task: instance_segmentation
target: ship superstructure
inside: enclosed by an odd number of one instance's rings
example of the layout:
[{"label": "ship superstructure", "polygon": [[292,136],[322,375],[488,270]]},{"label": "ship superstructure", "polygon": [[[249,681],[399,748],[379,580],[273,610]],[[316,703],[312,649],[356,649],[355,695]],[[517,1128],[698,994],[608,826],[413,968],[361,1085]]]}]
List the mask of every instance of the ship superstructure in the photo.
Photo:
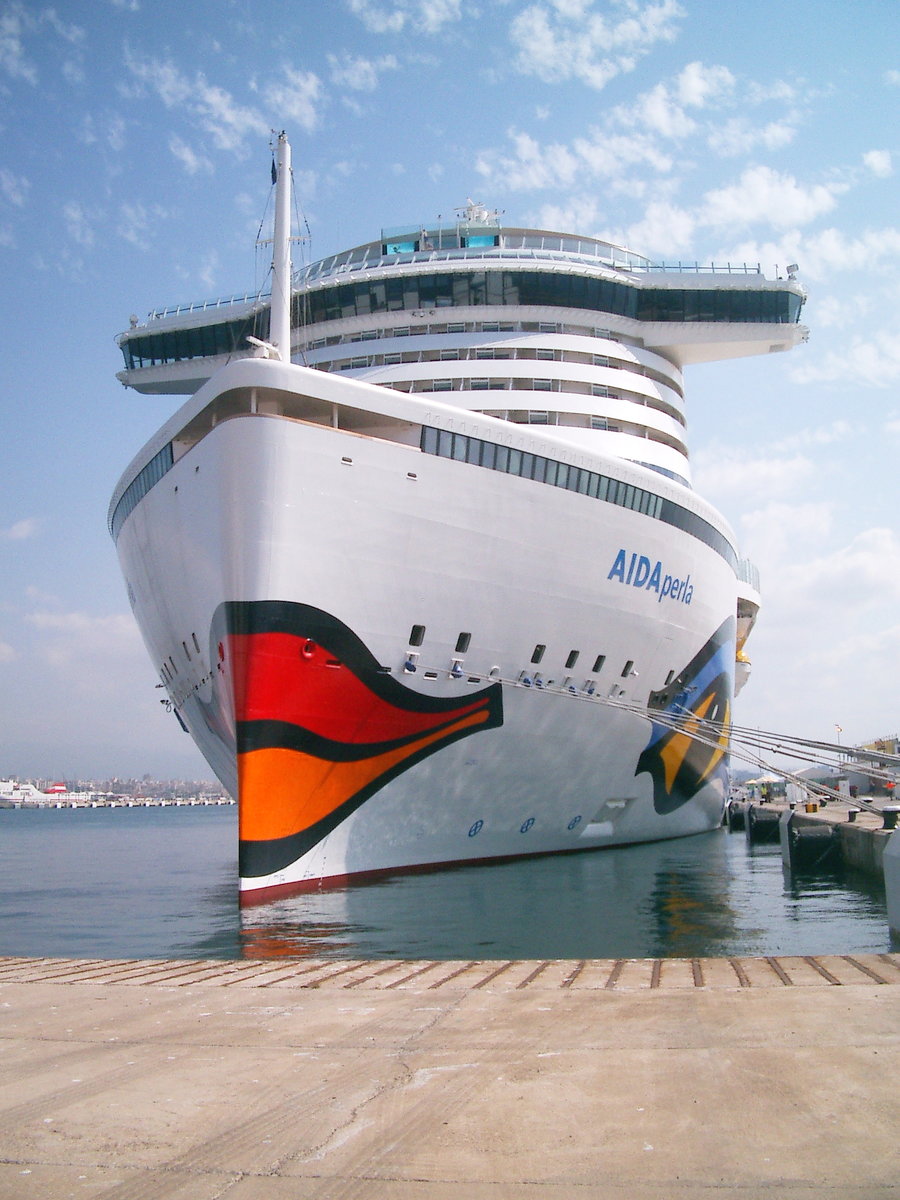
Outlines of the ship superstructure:
[{"label": "ship superstructure", "polygon": [[383,871],[608,845],[699,831],[718,823],[724,797],[728,724],[735,686],[748,670],[744,645],[759,603],[754,571],[740,561],[728,523],[690,487],[682,367],[691,363],[788,349],[801,340],[802,289],[794,279],[766,281],[756,268],[658,269],[640,256],[597,239],[512,227],[470,201],[452,222],[406,226],[290,275],[285,256],[287,146],[280,141],[274,294],[155,312],[120,336],[124,383],[143,392],[187,393],[190,398],[131,463],[113,497],[109,516],[136,616],[176,713],[239,804],[241,892],[254,899]]}]

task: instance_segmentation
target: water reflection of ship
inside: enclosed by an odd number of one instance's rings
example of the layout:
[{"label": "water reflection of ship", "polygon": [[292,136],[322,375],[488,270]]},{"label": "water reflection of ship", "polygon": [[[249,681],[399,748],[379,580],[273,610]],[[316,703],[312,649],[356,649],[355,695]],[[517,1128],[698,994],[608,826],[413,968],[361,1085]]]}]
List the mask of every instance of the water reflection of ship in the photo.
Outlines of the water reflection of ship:
[{"label": "water reflection of ship", "polygon": [[411,876],[403,875],[370,884],[283,899],[269,905],[242,910],[242,955],[247,958],[553,958],[696,956],[730,952],[739,926],[729,898],[728,834],[718,831],[678,841],[616,848],[603,855],[582,854]]}]

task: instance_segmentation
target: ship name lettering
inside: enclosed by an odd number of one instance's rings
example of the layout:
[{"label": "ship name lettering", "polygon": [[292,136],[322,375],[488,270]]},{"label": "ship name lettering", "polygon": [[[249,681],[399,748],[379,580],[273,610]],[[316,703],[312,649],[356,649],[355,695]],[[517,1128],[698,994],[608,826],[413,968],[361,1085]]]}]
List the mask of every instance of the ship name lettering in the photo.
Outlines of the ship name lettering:
[{"label": "ship name lettering", "polygon": [[683,578],[665,572],[661,560],[657,560],[655,564],[645,555],[627,551],[622,547],[618,552],[607,576],[608,580],[617,580],[624,585],[636,587],[655,592],[659,603],[665,598],[688,605],[692,603],[693,587],[690,574]]}]

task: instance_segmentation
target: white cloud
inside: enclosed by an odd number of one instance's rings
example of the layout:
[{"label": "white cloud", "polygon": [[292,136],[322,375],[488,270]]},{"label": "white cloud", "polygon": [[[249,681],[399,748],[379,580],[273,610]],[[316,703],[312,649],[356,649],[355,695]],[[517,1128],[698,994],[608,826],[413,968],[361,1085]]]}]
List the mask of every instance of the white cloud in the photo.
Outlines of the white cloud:
[{"label": "white cloud", "polygon": [[892,69],[884,72],[884,78],[886,83],[891,86],[900,86],[900,70]]},{"label": "white cloud", "polygon": [[72,45],[79,45],[85,41],[85,31],[83,27],[72,24],[67,24],[63,22],[54,8],[50,7],[42,10],[40,14],[40,20],[51,26],[57,34]]},{"label": "white cloud", "polygon": [[89,217],[84,205],[77,201],[71,201],[64,206],[63,214],[70,237],[81,246],[88,247],[94,244],[94,231],[90,223]]},{"label": "white cloud", "polygon": [[694,472],[696,485],[701,493],[717,497],[717,503],[722,503],[722,498],[738,497],[745,507],[764,500],[778,499],[795,493],[814,476],[815,470],[812,460],[804,454],[779,455],[774,447],[751,457],[723,447],[708,447],[694,455]]},{"label": "white cloud", "polygon": [[811,547],[821,543],[831,532],[835,506],[830,502],[795,502],[773,501],[760,508],[749,510],[741,517],[741,551],[757,565],[766,580],[771,581],[778,578],[784,564],[793,560],[801,549],[807,555]]},{"label": "white cloud", "polygon": [[62,73],[67,82],[73,85],[80,85],[84,83],[86,79],[86,73],[82,65],[73,59],[69,59],[63,64]]},{"label": "white cloud", "polygon": [[23,207],[26,201],[30,187],[30,182],[26,177],[15,175],[4,167],[0,172],[0,192],[7,201],[18,207]]},{"label": "white cloud", "polygon": [[707,66],[701,62],[695,61],[686,66],[676,80],[676,92],[681,103],[689,107],[702,108],[733,91],[736,82],[734,76],[728,68],[719,65]]},{"label": "white cloud", "polygon": [[269,84],[262,93],[271,115],[270,125],[282,128],[288,125],[300,127],[308,131],[315,129],[318,123],[318,105],[322,98],[322,87],[320,79],[312,72],[301,71],[285,66],[282,70],[283,79]]},{"label": "white cloud", "polygon": [[122,238],[143,251],[150,247],[150,236],[155,223],[169,215],[159,206],[147,207],[140,202],[123,202],[119,207],[116,232]]},{"label": "white cloud", "polygon": [[[795,604],[801,609],[806,605],[808,611],[827,597],[838,611],[850,600],[856,608],[870,601],[874,603],[900,600],[900,541],[893,530],[886,528],[874,528],[858,533],[849,544],[818,558],[785,564],[784,575],[786,589],[792,593]],[[837,617],[833,626],[840,629],[841,621]]]},{"label": "white cloud", "polygon": [[0,663],[4,663],[14,661],[17,656],[13,647],[7,643],[0,641]]},{"label": "white cloud", "polygon": [[664,138],[675,139],[683,139],[689,137],[696,129],[696,122],[686,114],[685,110],[675,99],[665,84],[660,83],[648,92],[644,93],[631,111],[632,120]]},{"label": "white cloud", "polygon": [[461,0],[395,0],[387,5],[377,3],[373,0],[348,0],[348,9],[363,21],[367,29],[375,33],[398,33],[408,26],[423,33],[434,34],[440,32],[445,26],[461,18]]},{"label": "white cloud", "polygon": [[661,82],[639,96],[631,106],[620,105],[613,110],[612,120],[628,127],[641,126],[662,138],[682,140],[691,136],[697,130],[697,122],[686,110],[701,110],[711,104],[720,102],[734,90],[735,79],[731,72],[723,66],[710,66],[697,61],[687,65],[671,83]]},{"label": "white cloud", "polygon": [[368,92],[374,91],[378,84],[380,73],[398,69],[399,63],[393,55],[388,55],[372,60],[346,53],[340,57],[330,54],[328,56],[332,82],[352,90]]},{"label": "white cloud", "polygon": [[630,3],[623,18],[609,20],[594,9],[593,4],[558,0],[553,5],[534,4],[521,11],[511,22],[510,36],[517,53],[515,65],[524,74],[535,75],[547,84],[576,79],[599,91],[618,74],[630,71],[659,41],[671,41],[676,33],[676,22],[685,12],[675,0],[659,0],[641,5]]},{"label": "white cloud", "polygon": [[108,145],[113,151],[118,152],[124,148],[125,142],[125,131],[126,127],[124,119],[118,116],[113,116],[108,121],[106,133],[106,140]]},{"label": "white cloud", "polygon": [[647,207],[641,220],[627,228],[616,240],[651,257],[672,257],[690,249],[694,241],[697,222],[695,217],[688,211],[664,201],[653,201]]},{"label": "white cloud", "polygon": [[512,144],[511,153],[505,154],[494,151],[483,151],[476,158],[476,170],[487,181],[507,188],[525,190],[561,187],[592,179],[618,179],[630,166],[643,165],[664,174],[672,167],[672,159],[658,149],[651,139],[641,135],[609,135],[599,130],[591,130],[589,136],[575,139],[571,147],[558,143],[542,144],[528,133],[512,129],[508,135]]},{"label": "white cloud", "polygon": [[202,171],[210,172],[214,169],[211,161],[204,155],[198,153],[178,136],[174,134],[169,138],[169,148],[174,157],[180,162],[188,174],[195,175]]},{"label": "white cloud", "polygon": [[751,263],[776,264],[799,263],[802,278],[822,281],[835,271],[859,271],[864,268],[871,273],[873,268],[890,262],[900,255],[900,229],[890,227],[865,231],[857,236],[851,236],[833,226],[814,233],[805,233],[795,229],[785,232],[778,241],[759,242],[751,240],[736,243],[717,254],[718,258]]},{"label": "white cloud", "polygon": [[893,173],[892,156],[890,151],[884,150],[872,150],[863,154],[863,163],[876,177],[885,178],[890,177]]},{"label": "white cloud", "polygon": [[708,192],[704,198],[700,218],[705,225],[741,227],[763,221],[777,228],[790,228],[807,223],[835,207],[837,195],[846,190],[847,184],[840,183],[802,185],[792,176],[778,172],[767,166],[756,166],[745,169],[737,183]]},{"label": "white cloud", "polygon": [[[247,135],[266,136],[271,126],[257,110],[240,105],[226,89],[210,83],[201,72],[190,80],[172,62],[137,57],[126,45],[125,64],[139,85],[156,93],[166,107],[185,109],[194,121],[208,134],[219,149],[240,151]],[[294,99],[289,89],[292,82],[300,82],[303,95],[303,80],[294,81],[289,76],[283,84],[271,84],[276,106],[282,99],[287,105]]]},{"label": "white cloud", "polygon": [[850,437],[861,433],[860,426],[843,419],[836,419],[826,426],[804,429],[774,442],[773,449],[779,453],[785,453],[804,448],[815,447],[844,442]]},{"label": "white cloud", "polygon": [[102,122],[98,122],[93,115],[88,113],[83,115],[80,121],[77,136],[79,141],[85,145],[93,145],[102,139],[112,151],[119,152],[124,148],[126,140],[126,123],[123,117],[116,114],[104,116]]},{"label": "white cloud", "polygon": [[733,157],[746,154],[756,147],[761,146],[766,150],[776,150],[788,145],[796,136],[796,126],[788,120],[783,119],[755,127],[746,116],[732,117],[718,125],[712,126],[707,137],[707,143],[712,150],[725,157]]},{"label": "white cloud", "polygon": [[12,4],[0,16],[0,66],[12,79],[21,79],[33,85],[37,83],[38,75],[36,69],[26,56],[23,41],[23,36],[27,28],[34,25],[21,4]]},{"label": "white cloud", "polygon": [[34,536],[38,531],[40,524],[38,518],[31,517],[23,519],[0,531],[0,539],[10,541],[19,541],[28,539]]},{"label": "white cloud", "polygon": [[792,381],[799,383],[826,383],[847,382],[857,387],[861,385],[882,388],[895,385],[900,378],[900,329],[883,329],[866,338],[858,336],[848,341],[844,340],[838,348],[829,350],[819,359],[803,362],[791,368],[789,374]]},{"label": "white cloud", "polygon": [[128,614],[115,614],[108,616],[96,616],[82,612],[59,612],[40,611],[25,615],[26,622],[44,636],[41,645],[41,652],[45,660],[57,666],[71,665],[76,662],[86,662],[94,657],[97,661],[95,669],[99,670],[102,662],[116,656],[122,650],[135,651],[141,643],[133,618]]}]

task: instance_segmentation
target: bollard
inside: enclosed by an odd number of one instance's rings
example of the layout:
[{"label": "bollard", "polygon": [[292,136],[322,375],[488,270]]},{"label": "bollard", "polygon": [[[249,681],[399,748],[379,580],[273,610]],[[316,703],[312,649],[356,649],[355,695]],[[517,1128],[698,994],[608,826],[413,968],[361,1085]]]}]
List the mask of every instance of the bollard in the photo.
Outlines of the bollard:
[{"label": "bollard", "polygon": [[897,826],[897,820],[900,813],[900,805],[885,805],[882,811],[883,821],[883,829],[888,830],[894,830]]},{"label": "bollard", "polygon": [[848,822],[852,823],[855,822],[860,809],[856,808],[850,808],[847,815]]}]

